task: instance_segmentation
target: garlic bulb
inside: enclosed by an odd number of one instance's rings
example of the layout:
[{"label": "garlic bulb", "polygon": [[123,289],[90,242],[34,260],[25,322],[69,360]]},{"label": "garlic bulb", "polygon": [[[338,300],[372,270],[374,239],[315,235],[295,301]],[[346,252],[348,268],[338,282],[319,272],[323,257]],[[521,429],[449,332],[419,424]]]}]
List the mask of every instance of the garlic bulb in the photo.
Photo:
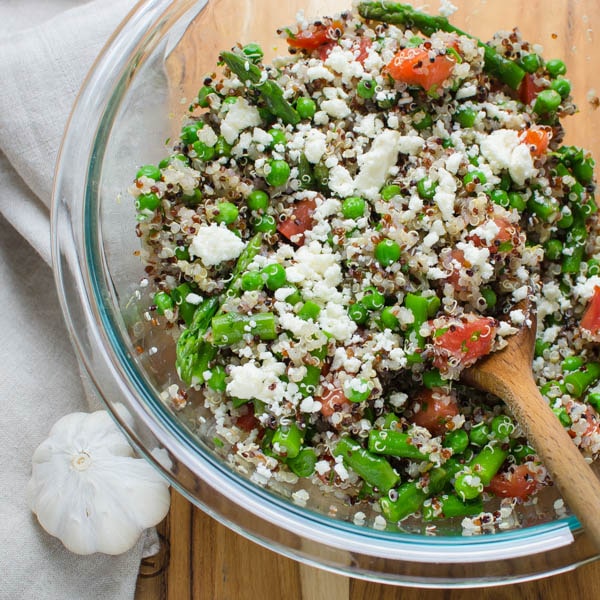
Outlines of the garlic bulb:
[{"label": "garlic bulb", "polygon": [[29,504],[43,528],[52,535],[58,537],[69,550],[79,554],[104,553],[113,555],[122,553],[134,546],[144,530],[159,523],[168,513],[170,499],[168,484],[146,460],[134,457],[134,453],[126,438],[105,410],[92,413],[72,413],[60,419],[52,428],[48,438],[35,450],[32,461],[32,476],[28,485]]}]

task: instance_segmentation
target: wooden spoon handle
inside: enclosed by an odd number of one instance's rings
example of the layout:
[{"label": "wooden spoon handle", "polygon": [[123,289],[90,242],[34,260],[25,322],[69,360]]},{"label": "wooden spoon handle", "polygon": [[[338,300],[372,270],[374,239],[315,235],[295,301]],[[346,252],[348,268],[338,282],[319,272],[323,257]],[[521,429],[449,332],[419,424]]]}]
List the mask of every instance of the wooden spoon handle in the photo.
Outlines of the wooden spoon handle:
[{"label": "wooden spoon handle", "polygon": [[569,507],[575,513],[595,547],[600,551],[600,482],[556,416],[541,395],[532,377],[515,377],[512,382],[507,382],[504,398],[546,467]]}]

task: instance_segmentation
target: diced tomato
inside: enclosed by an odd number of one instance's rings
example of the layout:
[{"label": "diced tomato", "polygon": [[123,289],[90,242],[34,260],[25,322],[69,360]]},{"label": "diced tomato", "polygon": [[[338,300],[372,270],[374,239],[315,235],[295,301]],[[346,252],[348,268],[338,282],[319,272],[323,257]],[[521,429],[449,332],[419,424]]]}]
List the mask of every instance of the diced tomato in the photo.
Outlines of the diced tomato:
[{"label": "diced tomato", "polygon": [[325,61],[333,49],[337,44],[335,41],[331,41],[318,46],[318,54],[321,61]]},{"label": "diced tomato", "polygon": [[529,146],[532,156],[537,157],[543,156],[546,152],[548,148],[552,133],[550,127],[538,127],[534,126],[525,130],[521,136],[521,141]]},{"label": "diced tomato", "polygon": [[528,105],[536,98],[538,94],[543,88],[536,84],[532,75],[528,73],[526,73],[521,83],[518,91],[519,93],[519,98],[523,103]]},{"label": "diced tomato", "polygon": [[580,326],[585,337],[591,341],[600,342],[600,286],[596,286],[592,297],[591,298],[580,322]]},{"label": "diced tomato", "polygon": [[524,464],[511,468],[507,471],[496,474],[492,479],[486,490],[498,497],[505,498],[514,498],[525,499],[532,495],[537,489],[539,484],[534,474],[530,469],[528,465]]},{"label": "diced tomato", "polygon": [[371,38],[365,37],[361,37],[357,48],[354,49],[355,54],[357,51],[356,58],[357,62],[364,66],[364,62],[368,56],[369,50],[372,46],[372,42]]},{"label": "diced tomato", "polygon": [[244,431],[249,432],[258,427],[259,427],[260,423],[259,421],[253,413],[252,411],[247,413],[236,418],[236,425]]},{"label": "diced tomato", "polygon": [[326,391],[320,398],[317,398],[322,404],[320,411],[323,416],[328,417],[337,412],[345,406],[350,405],[350,401],[346,397],[342,389],[340,388],[335,388]]},{"label": "diced tomato", "polygon": [[441,388],[431,388],[433,389],[422,388],[417,395],[412,406],[414,413],[412,420],[416,425],[427,428],[434,436],[442,435],[450,429],[449,425],[453,417],[459,414],[459,408],[455,392],[448,392]]},{"label": "diced tomato", "polygon": [[314,50],[325,44],[327,44],[338,39],[341,31],[343,30],[343,24],[339,21],[334,21],[329,24],[324,23],[317,25],[313,25],[307,29],[287,38],[287,42],[291,47],[309,50]]},{"label": "diced tomato", "polygon": [[433,335],[433,365],[443,373],[447,372],[451,366],[466,368],[473,364],[480,358],[490,352],[496,333],[497,327],[495,319],[488,317],[481,317],[473,315],[469,318],[457,319],[447,319],[447,325],[439,324],[440,319],[435,320],[437,329]]},{"label": "diced tomato", "polygon": [[392,59],[385,69],[393,79],[412,85],[418,85],[428,91],[446,81],[451,74],[455,65],[455,60],[448,55],[438,55],[431,59],[428,50],[420,47],[408,47],[400,50]]},{"label": "diced tomato", "polygon": [[507,242],[511,242],[514,236],[518,231],[518,225],[514,224],[502,217],[494,217],[493,220],[494,224],[498,227],[498,231],[494,239],[490,242],[483,240],[476,234],[471,235],[470,238],[474,243],[476,245],[482,247],[484,246],[488,248],[491,254],[512,249],[512,245],[507,248]]},{"label": "diced tomato", "polygon": [[471,265],[465,258],[464,253],[462,250],[454,248],[450,253],[450,268],[452,269],[446,280],[457,291],[464,291],[465,288],[459,282],[460,276],[462,269],[471,267]]},{"label": "diced tomato", "polygon": [[296,204],[290,217],[279,223],[277,227],[279,233],[295,244],[301,246],[304,242],[304,232],[313,228],[314,222],[312,217],[317,204],[313,198],[301,200]]}]

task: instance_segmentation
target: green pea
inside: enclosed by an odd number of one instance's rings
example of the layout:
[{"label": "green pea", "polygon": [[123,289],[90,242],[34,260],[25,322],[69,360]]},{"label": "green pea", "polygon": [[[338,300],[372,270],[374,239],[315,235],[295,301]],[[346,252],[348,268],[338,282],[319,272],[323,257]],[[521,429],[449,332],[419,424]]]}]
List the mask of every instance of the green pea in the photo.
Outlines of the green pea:
[{"label": "green pea", "polygon": [[497,302],[497,296],[493,289],[489,288],[481,288],[481,294],[484,299],[486,303],[487,308],[492,309],[494,308]]},{"label": "green pea", "polygon": [[512,449],[511,454],[516,458],[518,462],[524,462],[527,458],[535,456],[535,450],[530,446],[526,444],[519,444]]},{"label": "green pea", "polygon": [[269,171],[266,176],[266,180],[268,184],[274,187],[279,187],[285,185],[289,178],[291,170],[287,162],[283,160],[271,160],[269,163]]},{"label": "green pea", "polygon": [[552,410],[557,417],[558,417],[559,421],[564,427],[568,427],[572,424],[572,420],[569,415],[565,407],[562,406],[557,408],[553,408]]},{"label": "green pea", "polygon": [[432,126],[433,124],[433,120],[432,116],[428,113],[423,113],[425,112],[421,111],[414,116],[413,121],[413,127],[418,131],[422,131]]},{"label": "green pea", "polygon": [[286,462],[291,471],[299,477],[309,477],[313,474],[317,460],[317,456],[314,449],[307,447],[300,450],[299,454],[293,458],[288,458]]},{"label": "green pea", "polygon": [[556,226],[563,229],[569,229],[572,225],[574,221],[574,217],[571,209],[567,206],[563,206],[560,212],[562,216],[556,223]]},{"label": "green pea", "polygon": [[262,58],[263,58],[264,54],[261,47],[256,43],[249,43],[242,48],[242,53],[250,59],[252,63],[257,63],[261,62]]},{"label": "green pea", "polygon": [[310,320],[308,319],[316,320],[321,312],[321,307],[313,301],[306,301],[298,313],[299,317],[305,320]]},{"label": "green pea", "polygon": [[546,62],[546,69],[550,76],[554,78],[558,77],[560,75],[565,75],[567,71],[566,65],[562,60],[558,59],[552,59]]},{"label": "green pea", "polygon": [[155,294],[153,298],[153,302],[156,307],[158,313],[162,315],[167,310],[172,310],[174,305],[173,300],[169,294],[163,291],[160,291]]},{"label": "green pea", "polygon": [[348,316],[355,322],[360,325],[366,324],[369,315],[367,309],[361,302],[357,302],[348,308]]},{"label": "green pea", "polygon": [[180,246],[175,249],[175,255],[178,260],[184,260],[189,261],[190,257],[189,251],[187,247],[183,246]]},{"label": "green pea", "polygon": [[578,369],[583,366],[584,362],[583,358],[581,356],[577,356],[573,355],[574,356],[569,356],[564,359],[561,364],[563,371],[573,371]]},{"label": "green pea", "polygon": [[471,184],[469,183],[482,184],[483,185],[487,183],[487,178],[483,172],[476,170],[472,171],[468,171],[463,178],[463,184],[466,185]]},{"label": "green pea", "polygon": [[254,190],[247,196],[247,204],[250,210],[257,211],[264,211],[268,208],[270,199],[268,194],[262,190]]},{"label": "green pea", "polygon": [[532,74],[536,72],[542,65],[542,59],[538,54],[532,53],[522,56],[520,60],[521,67],[528,73]]},{"label": "green pea", "polygon": [[302,119],[311,119],[315,115],[317,106],[315,102],[312,98],[304,97],[300,97],[296,102],[296,110]]},{"label": "green pea", "polygon": [[203,161],[208,161],[215,157],[215,150],[214,146],[209,146],[205,143],[200,141],[195,141],[192,145],[194,151],[196,152],[197,158]]},{"label": "green pea", "polygon": [[226,389],[226,372],[224,367],[220,365],[216,365],[210,370],[211,372],[209,377],[206,381],[207,386],[212,389],[216,391],[224,392]]},{"label": "green pea", "polygon": [[136,203],[136,208],[141,211],[146,210],[154,211],[160,204],[160,200],[156,193],[150,192],[152,193],[142,194],[137,198]]},{"label": "green pea", "polygon": [[356,196],[352,196],[345,199],[342,203],[342,213],[345,218],[352,219],[357,219],[363,216],[366,208],[366,203],[364,199],[360,197]]},{"label": "green pea", "polygon": [[261,273],[257,270],[248,271],[243,274],[240,282],[241,288],[245,291],[251,291],[260,290],[263,286],[265,282],[263,277]]},{"label": "green pea", "polygon": [[276,232],[277,228],[277,224],[275,218],[271,215],[261,215],[252,221],[253,229],[257,232],[268,233],[272,233]]},{"label": "green pea", "polygon": [[228,225],[231,224],[237,220],[239,213],[238,209],[236,205],[230,202],[222,202],[216,205],[217,211],[215,218],[216,223],[224,223]]},{"label": "green pea", "polygon": [[442,377],[438,369],[433,369],[428,371],[423,372],[422,379],[424,385],[429,389],[437,387],[443,387],[447,385],[447,380]]},{"label": "green pea", "polygon": [[561,104],[562,99],[559,93],[552,89],[546,89],[539,92],[534,103],[533,111],[538,115],[542,115],[555,112]]},{"label": "green pea", "polygon": [[214,147],[215,151],[218,156],[230,157],[233,146],[227,142],[223,136],[219,136],[216,141]]},{"label": "green pea", "polygon": [[167,167],[175,161],[179,161],[185,164],[189,164],[190,162],[189,157],[183,154],[179,153],[167,157],[161,160],[158,165],[161,170]]},{"label": "green pea", "polygon": [[506,415],[496,415],[492,420],[491,425],[491,429],[497,439],[503,440],[507,438],[515,431],[516,427],[514,423],[510,417]]},{"label": "green pea", "polygon": [[484,421],[478,423],[471,428],[469,435],[470,441],[474,444],[478,446],[485,446],[489,442],[490,434],[490,428]]},{"label": "green pea", "polygon": [[445,149],[454,147],[454,143],[451,138],[447,138],[442,141],[442,147],[445,148]]},{"label": "green pea", "polygon": [[358,379],[353,379],[345,381],[343,388],[344,394],[348,400],[355,403],[359,403],[367,400],[371,393],[373,387],[371,382],[363,377]]},{"label": "green pea", "polygon": [[435,195],[438,186],[437,182],[434,182],[428,178],[424,177],[417,182],[417,193],[422,199],[429,200],[433,199]]},{"label": "green pea", "polygon": [[571,89],[571,84],[569,80],[563,78],[554,79],[551,83],[550,88],[551,89],[559,93],[559,94],[563,99],[569,96]]},{"label": "green pea", "polygon": [[510,205],[509,196],[507,192],[501,189],[495,189],[490,192],[490,197],[494,203],[506,208]]},{"label": "green pea", "polygon": [[471,108],[465,107],[461,107],[454,115],[454,119],[464,128],[472,128],[475,123],[477,115],[477,111]]},{"label": "green pea", "polygon": [[592,258],[587,261],[587,269],[586,273],[588,276],[599,275],[600,273],[600,261],[597,260]]},{"label": "green pea", "polygon": [[384,239],[377,244],[375,248],[375,257],[380,264],[385,267],[389,266],[399,259],[401,252],[399,244],[391,239]]},{"label": "green pea", "polygon": [[160,168],[154,165],[143,165],[138,171],[136,175],[136,179],[143,177],[141,176],[147,177],[156,181],[160,181],[161,177],[161,173]]},{"label": "green pea", "polygon": [[200,189],[196,188],[191,194],[186,194],[182,195],[182,200],[185,204],[192,205],[197,205],[201,203],[203,199],[203,195]]},{"label": "green pea", "polygon": [[181,130],[180,137],[183,143],[187,145],[190,145],[198,141],[198,131],[204,127],[204,123],[201,121],[197,121],[197,122],[183,126]]},{"label": "green pea", "polygon": [[600,413],[600,392],[591,392],[587,397],[587,401],[596,411]]},{"label": "green pea", "polygon": [[443,442],[443,446],[451,448],[453,450],[453,454],[461,454],[468,447],[469,443],[469,438],[467,432],[463,429],[458,429],[449,432],[445,434]]},{"label": "green pea", "polygon": [[206,85],[199,90],[197,98],[198,105],[203,108],[208,108],[210,105],[209,96],[212,94],[216,94],[216,90],[212,86]]},{"label": "green pea", "polygon": [[358,96],[364,99],[370,99],[374,97],[375,93],[375,83],[371,80],[367,80],[363,79],[358,83],[357,87],[356,92]]},{"label": "green pea", "polygon": [[383,294],[374,288],[369,288],[363,297],[361,303],[369,310],[379,310],[384,306],[385,302],[385,298]]},{"label": "green pea", "polygon": [[272,148],[278,145],[286,146],[287,140],[286,135],[283,130],[275,128],[271,128],[268,132],[272,139],[270,146]]},{"label": "green pea", "polygon": [[544,352],[550,348],[550,343],[548,342],[544,342],[542,339],[538,338],[535,341],[534,352],[534,356],[537,357],[542,357],[544,353]]},{"label": "green pea", "polygon": [[556,239],[550,239],[544,243],[545,257],[550,260],[558,260],[562,256],[563,248],[563,244],[560,240]]},{"label": "green pea", "polygon": [[274,291],[284,286],[287,280],[286,273],[284,267],[276,262],[263,268],[261,272],[266,285],[268,289]]},{"label": "green pea", "polygon": [[399,185],[394,184],[390,184],[383,187],[380,192],[381,197],[384,201],[388,201],[397,196],[401,194],[401,189]]},{"label": "green pea", "polygon": [[509,192],[508,195],[509,200],[509,204],[511,208],[515,208],[516,210],[521,211],[525,210],[526,206],[527,206],[526,202],[524,198],[521,193],[515,192]]},{"label": "green pea", "polygon": [[380,316],[380,323],[384,329],[389,329],[395,331],[399,330],[400,326],[399,321],[397,317],[394,313],[395,308],[393,307],[387,306],[382,309]]},{"label": "green pea", "polygon": [[222,104],[226,107],[228,107],[236,103],[237,103],[237,96],[228,96],[223,99]]},{"label": "green pea", "polygon": [[578,162],[573,165],[573,173],[578,180],[585,185],[586,185],[592,182],[594,174],[595,162],[594,158],[589,158],[585,159]]}]

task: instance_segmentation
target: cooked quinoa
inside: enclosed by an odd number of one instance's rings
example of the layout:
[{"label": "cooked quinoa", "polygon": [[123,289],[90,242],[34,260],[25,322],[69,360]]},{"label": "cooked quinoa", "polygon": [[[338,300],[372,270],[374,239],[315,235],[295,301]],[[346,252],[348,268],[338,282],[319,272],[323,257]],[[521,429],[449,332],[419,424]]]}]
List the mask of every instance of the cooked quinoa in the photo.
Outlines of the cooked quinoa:
[{"label": "cooked quinoa", "polygon": [[[164,391],[163,400],[178,411],[191,403],[200,408],[199,427],[211,433],[216,451],[257,484],[279,489],[287,483],[297,504],[327,506],[327,496],[354,505],[353,523],[391,529],[420,514],[431,534],[439,518],[462,517],[465,534],[515,526],[514,505],[530,502],[551,481],[503,402],[462,385],[459,373],[483,355],[499,350],[530,317],[518,304],[529,297],[537,308],[537,338],[533,372],[540,390],[576,444],[591,461],[600,453],[600,359],[597,345],[599,321],[593,314],[600,288],[597,208],[594,201],[593,160],[585,150],[563,145],[563,119],[576,112],[562,61],[542,59],[540,48],[522,39],[518,30],[497,33],[485,46],[465,33],[420,27],[367,13],[372,3],[361,3],[344,14],[309,22],[300,13],[296,23],[279,31],[290,51],[267,65],[256,43],[223,52],[217,72],[207,76],[170,155],[157,166],[143,165],[130,189],[139,211],[137,228],[146,275],[156,292],[149,310],[157,326],[170,333],[176,347],[176,377]],[[490,53],[513,69],[509,81],[490,67]],[[491,513],[484,500],[500,498]]]}]

